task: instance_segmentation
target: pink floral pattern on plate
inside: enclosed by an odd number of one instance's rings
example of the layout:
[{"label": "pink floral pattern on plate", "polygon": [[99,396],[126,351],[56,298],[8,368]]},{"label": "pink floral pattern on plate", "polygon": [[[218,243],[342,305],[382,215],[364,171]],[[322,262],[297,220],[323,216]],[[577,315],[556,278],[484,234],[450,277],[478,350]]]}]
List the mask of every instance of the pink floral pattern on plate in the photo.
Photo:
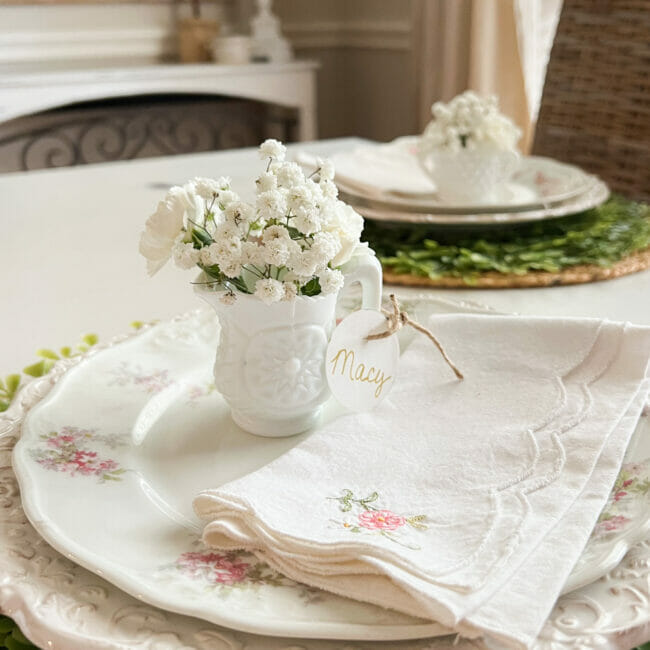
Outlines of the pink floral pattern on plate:
[{"label": "pink floral pattern on plate", "polygon": [[161,567],[162,572],[180,573],[211,591],[218,590],[220,595],[227,595],[233,589],[248,589],[263,586],[292,588],[297,590],[299,596],[307,603],[314,603],[323,599],[323,594],[320,590],[296,582],[279,573],[250,553],[236,551],[220,552],[208,549],[185,552],[180,555],[173,564]]},{"label": "pink floral pattern on plate", "polygon": [[607,505],[600,516],[591,537],[598,537],[623,531],[630,523],[634,521],[634,517],[627,516],[632,508],[638,506],[638,499],[650,500],[650,458],[638,463],[628,463],[623,466],[612,489]]},{"label": "pink floral pattern on plate", "polygon": [[113,380],[109,382],[109,385],[132,386],[143,390],[147,393],[152,394],[158,393],[170,386],[175,382],[169,376],[169,371],[166,369],[156,369],[145,371],[138,365],[132,365],[127,362],[123,362],[109,373],[113,376]]},{"label": "pink floral pattern on plate", "polygon": [[112,448],[123,445],[125,436],[112,434],[104,435],[96,434],[94,430],[83,429],[71,426],[65,426],[58,431],[47,434],[41,434],[40,438],[42,442],[41,446],[30,449],[30,455],[38,464],[48,470],[65,473],[71,476],[94,476],[102,483],[109,481],[121,481],[121,475],[127,470],[120,467],[119,463],[111,458],[103,458],[89,446],[93,443],[99,443]]},{"label": "pink floral pattern on plate", "polygon": [[344,513],[351,513],[343,520],[331,520],[334,525],[345,529],[352,533],[380,535],[394,542],[413,550],[418,550],[421,548],[407,540],[408,533],[413,530],[422,531],[428,528],[425,515],[402,515],[387,509],[377,507],[379,495],[376,491],[364,498],[356,498],[353,492],[348,489],[344,489],[341,496],[327,498],[339,502],[339,510]]}]

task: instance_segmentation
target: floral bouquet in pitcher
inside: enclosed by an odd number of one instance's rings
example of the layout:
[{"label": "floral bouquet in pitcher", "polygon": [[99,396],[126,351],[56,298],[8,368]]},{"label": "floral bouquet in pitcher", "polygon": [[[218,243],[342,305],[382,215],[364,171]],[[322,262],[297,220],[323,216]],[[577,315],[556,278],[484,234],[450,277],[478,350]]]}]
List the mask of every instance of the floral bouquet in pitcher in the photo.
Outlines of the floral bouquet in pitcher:
[{"label": "floral bouquet in pitcher", "polygon": [[498,192],[520,164],[516,146],[522,132],[508,117],[500,113],[496,96],[481,97],[470,90],[452,99],[449,103],[437,102],[432,106],[433,119],[427,126],[420,139],[419,156],[421,164],[436,184],[438,193],[449,201],[492,202],[501,198]]},{"label": "floral bouquet in pitcher", "polygon": [[150,274],[156,273],[170,258],[182,269],[198,267],[201,271],[194,284],[198,294],[216,309],[222,329],[215,367],[215,384],[231,406],[233,418],[242,428],[260,435],[290,435],[310,428],[329,393],[324,375],[325,349],[333,327],[337,296],[345,283],[361,281],[364,294],[364,306],[379,309],[382,271],[371,250],[360,241],[364,218],[338,198],[332,163],[320,160],[318,169],[308,177],[297,163],[285,161],[285,147],[277,140],[266,140],[259,149],[264,165],[256,181],[255,203],[244,202],[232,189],[229,179],[196,178],[182,187],[172,187],[148,220],[139,244]]}]

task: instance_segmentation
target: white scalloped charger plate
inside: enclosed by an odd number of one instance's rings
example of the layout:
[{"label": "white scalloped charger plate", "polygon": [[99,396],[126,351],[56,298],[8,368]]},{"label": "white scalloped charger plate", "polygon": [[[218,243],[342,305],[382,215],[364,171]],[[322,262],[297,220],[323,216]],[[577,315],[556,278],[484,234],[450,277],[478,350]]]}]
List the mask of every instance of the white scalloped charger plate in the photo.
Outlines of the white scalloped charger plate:
[{"label": "white scalloped charger plate", "polygon": [[[191,499],[202,487],[214,486],[258,468],[300,441],[300,436],[287,439],[262,439],[243,433],[231,423],[226,406],[212,389],[210,379],[217,324],[209,312],[198,313],[153,327],[142,334],[90,356],[63,375],[54,390],[26,416],[20,441],[14,451],[14,468],[19,479],[25,512],[42,536],[60,552],[134,596],[166,610],[191,615],[232,628],[271,635],[376,640],[419,638],[446,633],[441,626],[308,588],[283,578],[247,554],[218,554],[201,547],[198,538],[200,528],[191,511]],[[628,548],[647,532],[647,500],[635,497],[647,483],[648,436],[636,436],[626,471],[576,573],[573,582],[587,583],[616,565]],[[417,303],[420,310],[446,311],[438,300]],[[468,305],[465,311],[481,311]],[[139,446],[132,441],[144,438]]]}]

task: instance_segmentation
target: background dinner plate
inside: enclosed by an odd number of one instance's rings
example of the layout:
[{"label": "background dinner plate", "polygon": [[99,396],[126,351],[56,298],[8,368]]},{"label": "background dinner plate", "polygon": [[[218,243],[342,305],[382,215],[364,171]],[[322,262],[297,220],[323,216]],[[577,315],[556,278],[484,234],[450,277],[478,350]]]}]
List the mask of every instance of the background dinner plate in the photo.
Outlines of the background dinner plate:
[{"label": "background dinner plate", "polygon": [[[24,508],[35,527],[59,551],[140,599],[171,611],[193,615],[233,628],[275,635],[355,639],[419,638],[443,633],[441,626],[304,587],[282,577],[246,554],[220,554],[203,548],[198,541],[200,528],[190,509],[191,499],[201,489],[219,484],[257,468],[300,441],[301,436],[285,439],[263,439],[245,434],[231,424],[226,406],[212,388],[210,375],[216,335],[216,322],[209,312],[197,312],[190,316],[153,327],[142,334],[86,358],[62,377],[54,390],[30,412],[24,423],[22,437],[15,450],[14,463],[20,482]],[[608,560],[596,567],[591,559],[582,570],[581,581],[593,579],[608,570],[647,528],[647,508],[630,495],[614,497],[610,509],[625,507],[624,514],[607,515],[595,532],[598,558]],[[482,311],[470,304],[450,309],[444,302],[433,300],[406,306],[413,311]],[[648,467],[641,457],[648,452],[647,443],[632,448],[631,475],[639,483]],[[144,437],[140,446],[132,441]]]},{"label": "background dinner plate", "polygon": [[[365,218],[383,222],[428,224],[447,227],[485,227],[500,226],[552,219],[575,214],[600,205],[608,199],[610,192],[606,184],[593,176],[593,183],[586,191],[562,202],[546,207],[518,212],[474,212],[462,213],[441,211],[425,213],[392,209],[373,201],[355,201],[354,208]],[[347,201],[349,197],[344,195],[343,199]]]},{"label": "background dinner plate", "polygon": [[[422,171],[417,158],[418,137],[401,137],[390,143],[357,147],[351,151],[335,153],[330,157],[336,168],[335,181],[345,201],[354,204],[358,202],[374,202],[376,206],[404,211],[448,213],[452,214],[518,212],[546,207],[576,196],[588,190],[595,181],[595,177],[576,166],[545,157],[533,156],[522,156],[519,168],[491,201],[449,202],[436,195],[434,182]],[[316,162],[315,156],[299,151],[295,156],[298,162],[311,169],[315,168]]]}]

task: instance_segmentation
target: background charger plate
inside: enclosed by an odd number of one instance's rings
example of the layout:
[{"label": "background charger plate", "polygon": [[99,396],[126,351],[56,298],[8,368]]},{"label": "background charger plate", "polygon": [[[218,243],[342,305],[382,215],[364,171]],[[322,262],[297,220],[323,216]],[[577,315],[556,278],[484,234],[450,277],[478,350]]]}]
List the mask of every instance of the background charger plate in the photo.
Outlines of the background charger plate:
[{"label": "background charger plate", "polygon": [[[188,614],[230,627],[272,635],[356,639],[418,638],[444,633],[440,626],[307,588],[283,578],[244,554],[228,557],[202,549],[198,542],[199,527],[190,510],[191,499],[199,489],[220,483],[255,469],[300,441],[300,436],[281,440],[255,438],[243,433],[231,424],[225,405],[209,384],[216,337],[216,321],[209,312],[197,312],[189,316],[155,326],[128,340],[87,357],[60,378],[57,385],[25,418],[21,440],[15,448],[14,463],[20,482],[24,509],[37,530],[58,550],[136,597],[168,610]],[[612,514],[610,526],[600,526],[588,549],[587,564],[579,568],[578,582],[590,581],[614,567],[628,548],[647,532],[648,502],[619,498],[609,507],[626,507],[626,515]],[[444,301],[429,300],[406,306],[419,317],[430,311],[483,311],[470,304],[445,308]],[[637,473],[647,471],[648,434],[641,443],[637,433],[632,451]],[[140,447],[132,443],[133,434],[148,431]]]}]

